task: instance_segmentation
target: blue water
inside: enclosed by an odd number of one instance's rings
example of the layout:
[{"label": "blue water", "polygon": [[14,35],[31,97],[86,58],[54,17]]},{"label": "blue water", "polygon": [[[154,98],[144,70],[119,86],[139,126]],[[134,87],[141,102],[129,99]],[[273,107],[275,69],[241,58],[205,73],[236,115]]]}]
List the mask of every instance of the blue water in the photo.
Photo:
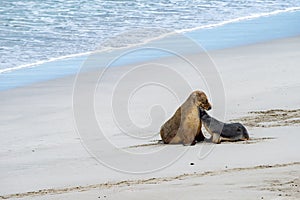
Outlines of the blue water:
[{"label": "blue water", "polygon": [[[260,42],[278,38],[300,35],[300,10],[297,9],[272,15],[226,23],[226,21],[256,14],[267,13],[300,6],[300,2],[295,0],[268,1],[264,2],[259,0],[241,1],[234,0],[230,1],[187,0],[183,1],[148,1],[144,0],[134,1],[127,0],[117,1],[89,1],[79,0],[75,1],[51,0],[40,1],[36,0],[27,1],[11,0],[1,0],[0,4],[0,90],[9,89],[76,73],[88,55],[77,56],[72,54],[80,54],[99,49],[126,47],[142,42],[146,39],[153,38],[173,30],[181,31],[185,28],[184,35],[192,39],[208,50],[213,50]],[[147,60],[169,55],[164,52],[147,50],[127,56],[113,65],[120,65]],[[124,32],[143,27],[156,27],[155,31],[146,32],[136,32],[122,38],[107,40]],[[104,51],[103,55],[108,60],[114,58],[114,53]],[[54,59],[61,56],[69,56],[69,58],[61,59]],[[220,24],[214,27],[208,25]],[[50,58],[55,61],[47,62]],[[41,64],[33,64],[38,61]],[[5,72],[1,70],[10,69]]]},{"label": "blue water", "polygon": [[216,27],[212,29],[203,29],[186,33],[190,37],[200,43],[205,49],[210,50],[220,49],[250,44],[276,39],[295,36],[300,35],[300,11],[295,12],[291,12],[283,13],[271,16],[264,17],[260,17],[256,19],[251,20],[247,20],[234,23],[227,24],[223,26]]}]

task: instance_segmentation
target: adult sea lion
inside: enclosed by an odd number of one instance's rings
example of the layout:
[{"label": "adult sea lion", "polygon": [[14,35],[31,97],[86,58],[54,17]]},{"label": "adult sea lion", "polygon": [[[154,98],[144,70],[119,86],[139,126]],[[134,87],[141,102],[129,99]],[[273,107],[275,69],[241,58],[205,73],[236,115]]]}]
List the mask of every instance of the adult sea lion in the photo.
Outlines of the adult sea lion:
[{"label": "adult sea lion", "polygon": [[165,144],[179,144],[181,143],[185,145],[194,145],[198,141],[204,140],[204,137],[201,128],[202,125],[199,116],[199,107],[207,110],[211,110],[211,105],[208,101],[207,97],[205,93],[199,90],[192,92],[185,102],[178,108],[173,116],[161,126],[160,133],[162,139]]}]

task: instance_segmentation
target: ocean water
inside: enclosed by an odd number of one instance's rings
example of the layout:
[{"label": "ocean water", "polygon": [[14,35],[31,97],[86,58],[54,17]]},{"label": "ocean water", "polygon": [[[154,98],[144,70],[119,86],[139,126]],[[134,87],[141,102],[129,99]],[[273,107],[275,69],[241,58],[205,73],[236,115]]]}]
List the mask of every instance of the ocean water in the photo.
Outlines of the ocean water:
[{"label": "ocean water", "polygon": [[[227,1],[223,0],[163,0],[159,1],[133,0],[97,0],[93,1],[81,0],[46,0],[42,1],[36,0],[25,1],[17,0],[1,0],[0,5],[0,90],[4,90],[75,73],[90,53],[96,50],[106,52],[121,48],[131,47],[149,40],[162,37],[174,31],[184,34],[197,42],[208,50],[220,49],[296,35],[300,34],[299,24],[300,20],[300,0],[282,0],[272,1],[250,0],[246,1],[236,0]],[[125,63],[151,58],[142,56],[138,58],[129,58]],[[123,37],[116,37],[125,32],[130,33]],[[154,31],[135,31],[150,28]],[[152,53],[152,58],[161,55]]]}]

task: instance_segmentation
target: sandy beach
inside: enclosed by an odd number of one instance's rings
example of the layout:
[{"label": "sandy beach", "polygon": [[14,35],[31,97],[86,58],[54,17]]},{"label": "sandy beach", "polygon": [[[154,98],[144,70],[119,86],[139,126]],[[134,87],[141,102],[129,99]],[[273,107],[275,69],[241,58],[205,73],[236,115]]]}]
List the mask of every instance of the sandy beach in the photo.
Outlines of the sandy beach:
[{"label": "sandy beach", "polygon": [[[159,61],[138,64],[142,66],[160,65],[171,67],[185,79],[189,79],[190,89],[205,90],[214,107],[209,113],[220,120],[240,122],[246,126],[250,134],[250,140],[232,143],[226,142],[216,145],[208,141],[198,143],[194,146],[164,145],[159,143],[159,124],[172,115],[180,104],[176,99],[171,99],[161,91],[161,87],[146,87],[136,91],[137,96],[129,107],[131,111],[130,117],[138,124],[146,125],[151,123],[151,112],[161,110],[150,110],[146,107],[157,101],[166,108],[165,118],[154,121],[151,134],[142,132],[137,135],[124,135],[115,125],[111,106],[105,103],[110,101],[108,88],[128,70],[133,70],[132,66],[115,67],[111,69],[112,76],[104,77],[95,91],[95,117],[102,126],[103,136],[94,140],[90,145],[95,147],[101,156],[102,162],[96,159],[86,150],[87,146],[75,123],[79,120],[74,118],[74,87],[75,75],[0,92],[0,128],[1,132],[0,151],[0,199],[155,199],[300,199],[300,158],[299,154],[300,96],[300,67],[300,36],[256,44],[208,52],[222,81],[225,97],[216,98],[211,85],[195,75],[192,69],[187,67],[174,58],[163,58]],[[143,80],[144,73],[136,73],[129,79],[124,78],[117,97],[127,96],[125,89],[134,85],[134,81]],[[83,88],[95,83],[89,80],[98,74],[88,71],[83,77]],[[86,122],[86,135],[91,131],[91,121],[89,116],[82,115],[81,122]],[[190,91],[178,83],[173,84],[186,98]],[[198,60],[203,55],[187,55],[188,60]],[[128,130],[135,130],[135,127],[130,127],[125,119],[121,124]],[[116,103],[123,104],[128,103],[126,98]],[[135,154],[140,155],[139,159],[133,159]],[[122,111],[116,119],[122,118]],[[138,173],[132,173],[135,169]],[[79,95],[84,97],[85,93]]]}]

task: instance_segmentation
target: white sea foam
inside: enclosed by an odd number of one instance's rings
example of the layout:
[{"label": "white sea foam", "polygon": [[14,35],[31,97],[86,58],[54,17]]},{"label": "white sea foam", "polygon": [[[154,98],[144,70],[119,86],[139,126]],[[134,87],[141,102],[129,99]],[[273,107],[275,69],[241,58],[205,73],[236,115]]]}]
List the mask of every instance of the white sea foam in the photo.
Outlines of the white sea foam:
[{"label": "white sea foam", "polygon": [[235,18],[230,20],[228,20],[218,23],[206,25],[201,26],[192,28],[177,30],[170,32],[165,33],[158,36],[146,39],[141,42],[132,44],[128,44],[127,46],[122,47],[106,48],[99,50],[80,53],[57,57],[48,59],[49,60],[43,60],[36,62],[28,64],[21,65],[14,67],[0,69],[0,74],[5,73],[7,73],[26,68],[30,68],[39,66],[48,63],[61,60],[73,58],[83,56],[87,56],[92,54],[98,52],[110,51],[114,49],[121,49],[133,47],[143,45],[155,40],[157,40],[176,34],[181,33],[181,34],[198,30],[203,29],[213,28],[236,22],[254,19],[257,18],[275,15],[288,12],[299,11],[300,7],[290,7],[292,8],[287,8],[282,10],[278,10],[270,12],[264,13],[255,14],[247,16]]},{"label": "white sea foam", "polygon": [[84,53],[72,54],[64,56],[57,57],[48,59],[49,60],[43,60],[28,64],[20,65],[15,67],[0,69],[0,74],[3,73],[10,72],[26,68],[30,68],[42,65],[43,64],[52,62],[67,59],[88,55],[89,55],[94,52],[82,52]]}]

